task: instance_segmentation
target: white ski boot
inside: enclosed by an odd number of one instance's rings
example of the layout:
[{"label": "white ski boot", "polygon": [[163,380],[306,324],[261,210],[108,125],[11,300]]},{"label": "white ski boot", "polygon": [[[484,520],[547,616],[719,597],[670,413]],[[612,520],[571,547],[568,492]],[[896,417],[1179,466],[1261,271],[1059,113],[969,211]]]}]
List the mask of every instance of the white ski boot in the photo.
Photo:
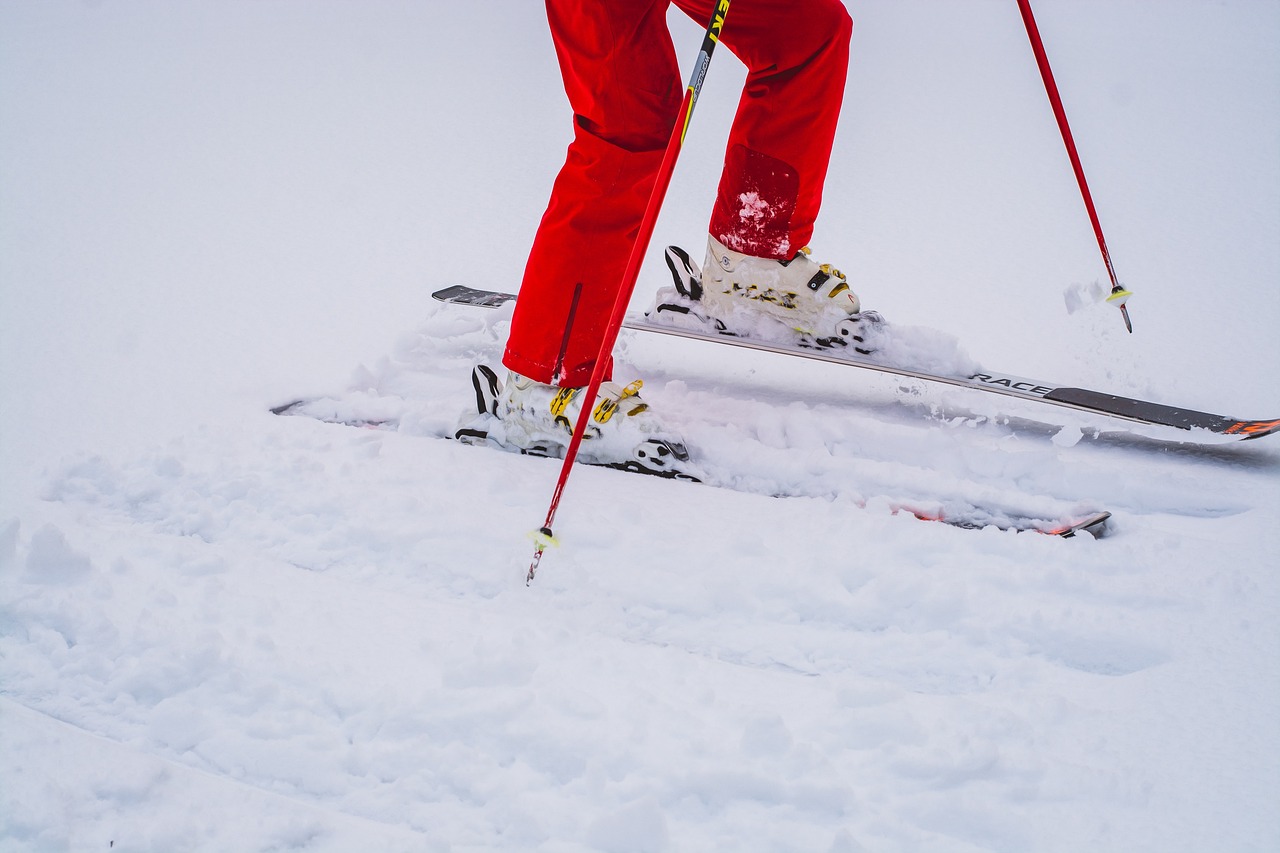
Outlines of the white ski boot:
[{"label": "white ski boot", "polygon": [[752,257],[729,249],[713,237],[709,237],[706,262],[701,271],[683,249],[673,246],[667,248],[666,259],[675,284],[675,295],[664,287],[649,317],[655,322],[686,327],[701,325],[705,330],[792,346],[828,348],[850,347],[866,355],[875,350],[874,336],[883,319],[877,312],[862,312],[859,300],[838,268],[812,261],[807,246],[790,259],[782,261]]},{"label": "white ski boot", "polygon": [[[470,444],[491,444],[530,455],[563,458],[581,410],[585,388],[564,388],[543,384],[510,371],[505,385],[491,368],[482,364],[473,369],[473,385],[476,392],[477,414],[464,414],[454,437]],[[671,478],[700,481],[682,439],[666,428],[639,395],[640,379],[624,387],[611,382],[602,383],[578,455],[582,462]]]}]

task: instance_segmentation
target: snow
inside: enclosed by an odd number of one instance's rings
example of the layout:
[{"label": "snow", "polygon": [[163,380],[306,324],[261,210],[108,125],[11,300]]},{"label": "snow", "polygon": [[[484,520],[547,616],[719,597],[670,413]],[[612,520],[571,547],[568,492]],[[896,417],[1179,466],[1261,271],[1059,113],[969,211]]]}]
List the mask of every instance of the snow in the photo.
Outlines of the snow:
[{"label": "snow", "polygon": [[[512,290],[571,129],[539,5],[276,0],[70,2],[0,4],[0,850],[377,850],[1260,851],[1280,848],[1280,576],[1280,439],[1227,444],[837,367],[626,331],[617,352],[619,380],[643,377],[645,398],[680,428],[715,487],[589,468],[574,470],[537,581],[523,579],[560,464],[441,441],[471,401],[470,366],[497,358],[509,314],[435,305],[430,290],[455,282]],[[1280,295],[1280,7],[1266,3],[1037,0],[1036,11],[1136,326],[1133,336],[1095,295],[1104,270],[1013,4],[857,2],[849,95],[813,254],[847,272],[867,308],[950,341],[990,368],[1247,418],[1280,414]],[[743,71],[727,51],[715,58],[654,242],[699,248]],[[901,503],[1052,514],[1092,505],[1115,512],[1114,534],[1099,540],[952,528],[892,511]],[[396,428],[356,429],[266,411],[308,394]],[[693,59],[702,28],[672,13],[679,57]],[[667,282],[656,253],[643,270],[634,308]]]}]

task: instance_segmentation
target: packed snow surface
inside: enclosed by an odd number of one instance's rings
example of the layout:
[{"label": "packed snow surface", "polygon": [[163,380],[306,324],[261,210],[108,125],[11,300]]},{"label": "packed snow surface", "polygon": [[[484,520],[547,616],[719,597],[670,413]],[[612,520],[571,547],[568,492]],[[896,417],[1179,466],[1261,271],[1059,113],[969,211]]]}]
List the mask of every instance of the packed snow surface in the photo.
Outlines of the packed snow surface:
[{"label": "packed snow surface", "polygon": [[[619,339],[616,379],[644,378],[643,397],[683,434],[708,483],[674,482],[588,466],[574,469],[537,580],[523,583],[560,464],[445,440],[474,401],[471,366],[498,363],[511,312],[436,304],[429,292],[452,283],[512,291],[572,128],[540,4],[219,0],[5,3],[0,14],[0,851],[525,851],[1274,851],[1280,840],[1280,437],[1231,443],[831,365],[628,331]],[[1280,87],[1280,6],[1270,3],[1037,0],[1036,10],[1120,275],[1133,290],[1134,335],[1103,302],[1105,274],[1014,3],[858,1],[850,84],[813,255],[844,270],[863,301],[923,342],[913,353],[1239,417],[1280,416]],[[717,53],[654,242],[700,250],[743,67]],[[1115,513],[1110,536],[1066,538],[920,522],[899,507],[1052,518],[1090,507]],[[656,250],[640,276],[636,310],[668,281]],[[680,60],[695,55],[702,26],[671,13]],[[310,417],[276,417],[269,409],[303,397]]]}]

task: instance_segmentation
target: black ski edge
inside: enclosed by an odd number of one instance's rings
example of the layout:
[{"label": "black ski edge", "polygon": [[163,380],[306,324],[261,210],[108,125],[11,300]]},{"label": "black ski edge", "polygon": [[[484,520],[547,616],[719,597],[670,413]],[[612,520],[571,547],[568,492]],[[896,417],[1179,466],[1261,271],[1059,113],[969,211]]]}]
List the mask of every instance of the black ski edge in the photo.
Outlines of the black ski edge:
[{"label": "black ski edge", "polygon": [[270,408],[269,410],[271,414],[281,416],[299,414],[297,410],[306,404],[309,400],[305,398],[301,398]]},{"label": "black ski edge", "polygon": [[319,422],[366,429],[393,430],[398,426],[399,421],[395,418],[348,419],[334,416],[328,417],[305,411],[305,407],[317,401],[321,398],[300,398],[283,404],[269,408],[268,411],[273,415],[289,417],[305,417]]},{"label": "black ski edge", "polygon": [[[625,328],[742,347],[778,354],[813,359],[964,388],[989,392],[1024,400],[1038,400],[1062,407],[1151,426],[1167,427],[1188,431],[1203,429],[1215,435],[1243,440],[1254,439],[1280,432],[1280,419],[1245,420],[1100,392],[991,372],[966,377],[939,375],[891,365],[845,353],[836,354],[814,349],[798,350],[730,335],[719,335],[659,325],[628,317],[623,324]],[[517,298],[512,294],[454,285],[434,292],[432,297],[442,302],[497,308]]]}]

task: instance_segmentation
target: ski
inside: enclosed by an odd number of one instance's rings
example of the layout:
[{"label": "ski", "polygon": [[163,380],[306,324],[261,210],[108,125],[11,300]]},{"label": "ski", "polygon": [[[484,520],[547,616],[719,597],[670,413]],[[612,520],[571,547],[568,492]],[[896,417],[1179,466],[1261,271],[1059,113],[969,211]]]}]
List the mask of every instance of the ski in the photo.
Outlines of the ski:
[{"label": "ski", "polygon": [[[937,522],[963,529],[977,530],[992,527],[1007,531],[1032,532],[1069,539],[1083,532],[1100,539],[1109,532],[1110,512],[1101,510],[1083,510],[1053,517],[1042,517],[1024,511],[978,506],[965,501],[959,506],[955,502],[932,504],[926,501],[892,500],[888,506],[892,515],[906,514],[923,521]],[[340,414],[322,398],[303,398],[270,408],[274,415],[306,417],[325,423],[354,428],[397,432],[400,426],[399,418],[393,416],[365,417]],[[673,477],[622,464],[599,464],[610,469],[689,482],[699,482],[696,478],[685,476]],[[484,435],[459,436],[467,445],[490,446]],[[525,455],[539,456],[543,454],[529,452]],[[717,486],[713,481],[704,485]]]},{"label": "ski", "polygon": [[[1145,425],[1170,427],[1186,431],[1203,430],[1218,436],[1243,440],[1259,438],[1280,431],[1280,420],[1246,420],[1048,382],[988,370],[967,376],[955,376],[896,366],[856,352],[812,348],[798,349],[729,335],[655,324],[642,317],[628,316],[623,323],[624,328],[746,348],[752,350],[821,361],[1048,404]],[[437,291],[431,296],[442,302],[492,308],[499,307],[517,298],[513,294],[455,285]]]}]

